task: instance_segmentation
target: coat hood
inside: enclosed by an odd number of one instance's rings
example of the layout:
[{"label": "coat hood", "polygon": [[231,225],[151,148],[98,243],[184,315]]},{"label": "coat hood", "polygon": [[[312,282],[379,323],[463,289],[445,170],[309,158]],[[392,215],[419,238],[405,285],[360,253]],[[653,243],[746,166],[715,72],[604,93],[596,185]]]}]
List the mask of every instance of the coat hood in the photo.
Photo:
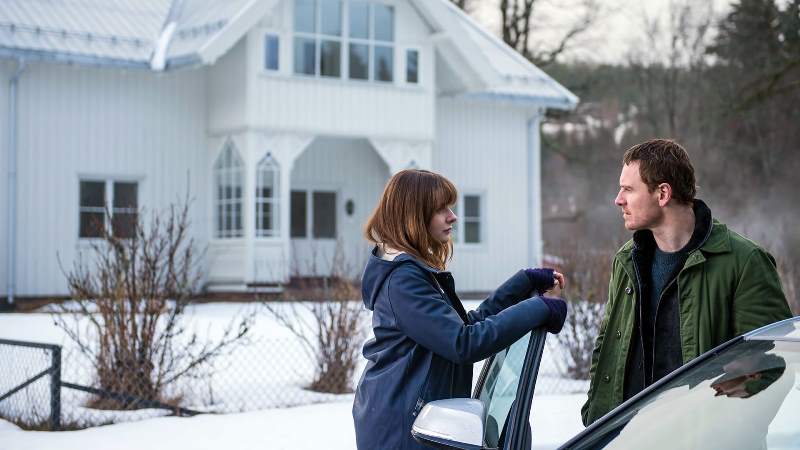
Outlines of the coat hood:
[{"label": "coat hood", "polygon": [[414,264],[427,271],[433,273],[438,273],[439,271],[421,262],[414,257],[406,253],[402,253],[392,261],[388,261],[381,258],[377,255],[377,246],[372,250],[364,271],[362,278],[362,298],[365,305],[369,310],[373,310],[375,301],[378,296],[385,281],[394,270],[404,264]]}]

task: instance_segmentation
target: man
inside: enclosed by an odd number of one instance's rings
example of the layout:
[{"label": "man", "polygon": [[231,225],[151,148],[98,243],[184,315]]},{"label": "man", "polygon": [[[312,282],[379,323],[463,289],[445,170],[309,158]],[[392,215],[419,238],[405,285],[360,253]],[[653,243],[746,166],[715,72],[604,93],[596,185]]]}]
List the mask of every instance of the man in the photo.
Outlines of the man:
[{"label": "man", "polygon": [[583,423],[587,425],[675,369],[706,351],[742,333],[791,316],[776,270],[774,258],[755,243],[732,231],[712,217],[711,212],[704,202],[695,198],[696,191],[694,170],[685,150],[674,141],[657,139],[634,146],[625,153],[616,204],[622,209],[625,228],[634,232],[633,238],[620,249],[614,258],[605,315],[593,352],[588,399],[582,409]]}]

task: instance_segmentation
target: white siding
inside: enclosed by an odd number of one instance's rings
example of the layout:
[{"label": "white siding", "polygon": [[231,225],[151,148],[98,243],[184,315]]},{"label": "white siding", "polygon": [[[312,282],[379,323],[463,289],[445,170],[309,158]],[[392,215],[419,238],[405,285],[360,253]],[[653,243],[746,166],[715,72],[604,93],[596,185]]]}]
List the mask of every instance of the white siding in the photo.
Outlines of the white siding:
[{"label": "white siding", "polygon": [[451,266],[459,291],[485,291],[494,289],[508,277],[528,264],[527,255],[529,229],[527,215],[527,121],[531,113],[522,108],[507,106],[497,103],[442,99],[437,102],[437,140],[433,155],[433,168],[453,181],[460,192],[483,193],[485,223],[484,243],[456,245]]},{"label": "white siding", "polygon": [[[369,247],[362,233],[365,222],[376,206],[385,185],[389,178],[389,171],[385,164],[365,139],[340,139],[323,137],[314,141],[296,161],[291,180],[292,189],[303,189],[335,191],[337,195],[337,233],[345,251],[347,267],[359,275],[367,256]],[[294,257],[302,274],[311,264],[310,250],[321,252],[315,265],[325,273],[330,265],[334,243],[323,240],[316,241],[316,248],[309,248],[306,241],[294,239],[293,244]],[[352,199],[355,206],[353,216],[345,215],[345,201]]]},{"label": "white siding", "polygon": [[433,97],[431,93],[417,89],[359,84],[341,81],[303,79],[263,75],[256,80],[250,97],[253,106],[252,123],[255,128],[268,128],[343,136],[379,136],[426,140],[433,137]]},{"label": "white siding", "polygon": [[[78,237],[79,179],[83,176],[134,179],[139,180],[139,205],[153,212],[183,198],[188,186],[196,204],[203,205],[207,203],[206,140],[205,75],[203,71],[184,71],[162,74],[46,64],[34,64],[29,66],[20,83],[19,100],[19,157],[17,286],[20,295],[62,295],[67,293],[64,276],[59,267],[58,258],[68,271],[79,251],[89,249]],[[195,207],[192,214],[193,230],[202,249],[207,222],[204,209]]]},{"label": "white siding", "polygon": [[226,54],[208,69],[208,121],[211,132],[239,129],[245,125],[247,94],[247,42],[244,37]]}]

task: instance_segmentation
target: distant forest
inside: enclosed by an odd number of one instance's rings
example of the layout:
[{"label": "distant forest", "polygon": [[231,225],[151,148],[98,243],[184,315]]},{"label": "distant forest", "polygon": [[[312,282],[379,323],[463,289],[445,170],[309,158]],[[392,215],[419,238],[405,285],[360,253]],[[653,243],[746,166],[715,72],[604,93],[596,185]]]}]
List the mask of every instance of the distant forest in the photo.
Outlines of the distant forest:
[{"label": "distant forest", "polygon": [[587,251],[611,251],[629,238],[613,200],[616,194],[622,155],[627,148],[652,137],[673,138],[686,147],[696,168],[699,188],[698,197],[706,201],[717,218],[768,248],[777,257],[786,293],[796,301],[800,283],[800,201],[797,182],[800,177],[800,0],[736,0],[722,17],[703,13],[703,2],[670,2],[668,19],[640,24],[645,39],[628,50],[629,58],[624,63],[603,65],[559,62],[558,51],[573,37],[591,26],[600,2],[584,0],[576,24],[551,51],[538,50],[527,34],[536,20],[536,0],[500,0],[503,39],[582,99],[577,109],[568,113],[551,112],[543,127],[543,203],[545,251],[558,257],[566,243],[577,243]]}]

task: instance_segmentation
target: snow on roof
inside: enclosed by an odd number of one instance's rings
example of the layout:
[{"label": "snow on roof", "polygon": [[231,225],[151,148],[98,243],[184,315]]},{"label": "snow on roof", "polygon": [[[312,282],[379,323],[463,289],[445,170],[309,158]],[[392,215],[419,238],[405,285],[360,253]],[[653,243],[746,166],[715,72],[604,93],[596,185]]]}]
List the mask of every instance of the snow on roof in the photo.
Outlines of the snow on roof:
[{"label": "snow on roof", "polygon": [[[0,5],[0,56],[23,56],[80,63],[162,69],[153,66],[155,56],[160,53],[166,68],[193,62],[207,62],[201,52],[244,10],[255,3],[270,3],[255,0],[41,0],[1,0]],[[166,33],[173,22],[172,30]]]},{"label": "snow on roof", "polygon": [[543,104],[544,106],[561,109],[572,109],[578,104],[578,97],[572,93],[496,36],[490,33],[482,26],[448,0],[439,0],[443,10],[458,19],[452,23],[458,24],[459,30],[449,30],[450,33],[457,33],[456,39],[467,37],[486,62],[486,67],[491,68],[494,73],[487,78],[485,87],[470,95],[504,98],[523,101],[528,100]]}]

